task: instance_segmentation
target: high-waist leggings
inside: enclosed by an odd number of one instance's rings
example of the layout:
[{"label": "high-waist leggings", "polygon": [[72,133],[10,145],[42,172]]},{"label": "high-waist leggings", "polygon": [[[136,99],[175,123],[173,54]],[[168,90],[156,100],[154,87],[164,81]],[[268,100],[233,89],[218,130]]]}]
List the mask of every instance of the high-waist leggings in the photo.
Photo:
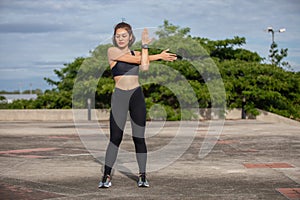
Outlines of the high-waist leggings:
[{"label": "high-waist leggings", "polygon": [[112,169],[117,157],[119,147],[123,137],[123,133],[125,126],[127,118],[127,114],[129,110],[130,115],[132,131],[132,137],[134,142],[136,154],[136,158],[138,163],[140,173],[146,173],[147,149],[144,134],[145,136],[146,114],[146,109],[144,97],[141,87],[136,88],[131,90],[122,90],[118,88],[115,89],[112,95],[110,117],[110,141],[107,148],[106,153],[105,161],[104,174],[110,175]]}]

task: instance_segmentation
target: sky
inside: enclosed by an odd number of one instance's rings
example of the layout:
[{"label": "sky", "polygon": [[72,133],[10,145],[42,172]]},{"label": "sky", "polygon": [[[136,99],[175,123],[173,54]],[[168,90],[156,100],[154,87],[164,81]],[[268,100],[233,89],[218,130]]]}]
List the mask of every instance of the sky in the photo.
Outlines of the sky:
[{"label": "sky", "polygon": [[[44,77],[57,78],[53,70],[62,68],[64,63],[71,63],[75,58],[88,56],[90,51],[99,45],[107,42],[112,37],[114,24],[115,25],[123,20],[132,25],[133,29],[138,29],[146,27],[157,27],[163,24],[164,19],[182,28],[189,27],[191,36],[203,37],[213,40],[221,40],[238,36],[246,38],[246,45],[241,47],[257,53],[261,56],[267,58],[271,42],[271,34],[266,31],[267,27],[272,26],[275,32],[275,41],[280,48],[288,48],[288,57],[284,60],[289,62],[295,71],[300,71],[300,0],[186,0],[182,1],[172,0],[153,0],[149,1],[133,0],[34,0],[0,0],[0,90],[12,91],[16,90],[21,91],[39,88],[43,90],[52,88],[44,81]],[[277,32],[281,28],[286,28],[286,32],[281,33]]]}]

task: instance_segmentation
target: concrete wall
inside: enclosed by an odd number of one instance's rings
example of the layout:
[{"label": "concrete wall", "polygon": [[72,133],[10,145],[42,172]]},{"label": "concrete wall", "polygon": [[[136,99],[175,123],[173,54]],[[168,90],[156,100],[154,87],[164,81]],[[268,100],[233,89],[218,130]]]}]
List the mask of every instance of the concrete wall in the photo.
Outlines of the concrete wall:
[{"label": "concrete wall", "polygon": [[[12,110],[0,110],[0,121],[87,121],[88,117],[88,113],[87,109],[43,109],[21,110],[16,110],[10,109]],[[260,115],[256,117],[256,120],[273,123],[282,123],[291,125],[300,126],[300,122],[283,117],[272,113],[260,110]],[[109,110],[101,109],[91,109],[91,120],[109,120]],[[206,120],[217,119],[218,114],[213,114],[219,112],[216,110],[212,111],[211,109],[200,109],[199,116],[199,120]],[[241,119],[241,109],[235,109],[226,111],[226,120],[236,120]]]},{"label": "concrete wall", "polygon": [[260,115],[259,115],[255,118],[260,121],[274,123],[280,123],[287,124],[295,126],[300,126],[300,122],[287,118],[280,116],[276,114],[261,110],[258,111],[260,111]]},{"label": "concrete wall", "polygon": [[[14,110],[15,109],[7,110],[0,110],[0,121],[74,121],[72,120],[80,121],[88,119],[88,113],[87,109],[30,109],[26,110],[22,109]],[[199,120],[203,120],[218,119],[218,110],[204,109],[199,109]],[[109,110],[101,109],[91,109],[91,120],[109,120]],[[226,116],[227,119],[240,119],[241,114],[239,110],[233,110],[228,112]]]},{"label": "concrete wall", "polygon": [[[73,109],[47,109],[17,110],[11,109],[13,110],[0,110],[0,121],[71,121],[75,120],[78,121],[83,120],[87,120],[88,118],[88,113],[87,109]],[[93,109],[92,111],[91,109],[91,120],[108,120],[109,118],[109,111],[107,110],[97,110]]]}]

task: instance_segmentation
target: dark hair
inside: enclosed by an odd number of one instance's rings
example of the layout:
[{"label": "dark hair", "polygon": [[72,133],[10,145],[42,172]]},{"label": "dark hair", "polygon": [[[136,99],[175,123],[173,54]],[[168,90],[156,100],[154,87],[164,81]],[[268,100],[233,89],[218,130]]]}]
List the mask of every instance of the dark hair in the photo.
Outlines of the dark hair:
[{"label": "dark hair", "polygon": [[132,31],[132,27],[128,24],[124,22],[120,22],[122,23],[118,23],[114,28],[114,34],[112,39],[114,47],[115,46],[117,46],[117,43],[115,39],[115,36],[117,29],[122,28],[123,28],[130,34],[128,35],[133,37],[132,38],[129,42],[128,46],[130,47],[135,41],[135,37]]}]

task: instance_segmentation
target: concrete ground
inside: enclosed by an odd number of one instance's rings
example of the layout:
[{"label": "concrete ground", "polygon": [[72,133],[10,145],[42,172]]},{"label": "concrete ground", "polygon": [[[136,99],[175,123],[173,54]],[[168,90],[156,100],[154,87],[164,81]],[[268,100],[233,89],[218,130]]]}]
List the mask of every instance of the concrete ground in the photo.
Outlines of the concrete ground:
[{"label": "concrete ground", "polygon": [[[287,199],[300,199],[300,126],[275,123],[267,123],[254,120],[237,120],[231,121],[227,120],[222,128],[222,132],[209,154],[203,158],[199,158],[198,154],[205,138],[214,137],[216,135],[205,136],[211,127],[209,121],[198,122],[196,136],[183,154],[171,164],[157,171],[153,170],[147,174],[150,184],[150,188],[137,188],[136,183],[136,174],[115,170],[112,181],[113,185],[110,189],[98,189],[98,183],[100,179],[102,166],[101,162],[90,154],[80,139],[73,122],[0,122],[0,199],[70,199],[74,200],[85,199],[176,199],[226,199],[230,200],[239,199],[245,200],[256,199],[282,200]],[[149,152],[162,148],[172,141],[174,129],[178,126],[178,122],[167,122],[163,125],[158,122],[152,122],[153,127],[164,126],[163,133],[147,138]],[[120,148],[132,150],[132,139],[126,134]],[[82,122],[80,126],[87,129],[97,131],[97,127],[93,126],[89,127],[89,123]],[[99,124],[108,133],[108,122],[104,121]],[[190,132],[182,136],[182,141],[186,141],[184,137],[191,137]],[[166,154],[162,159],[168,159]]]}]

